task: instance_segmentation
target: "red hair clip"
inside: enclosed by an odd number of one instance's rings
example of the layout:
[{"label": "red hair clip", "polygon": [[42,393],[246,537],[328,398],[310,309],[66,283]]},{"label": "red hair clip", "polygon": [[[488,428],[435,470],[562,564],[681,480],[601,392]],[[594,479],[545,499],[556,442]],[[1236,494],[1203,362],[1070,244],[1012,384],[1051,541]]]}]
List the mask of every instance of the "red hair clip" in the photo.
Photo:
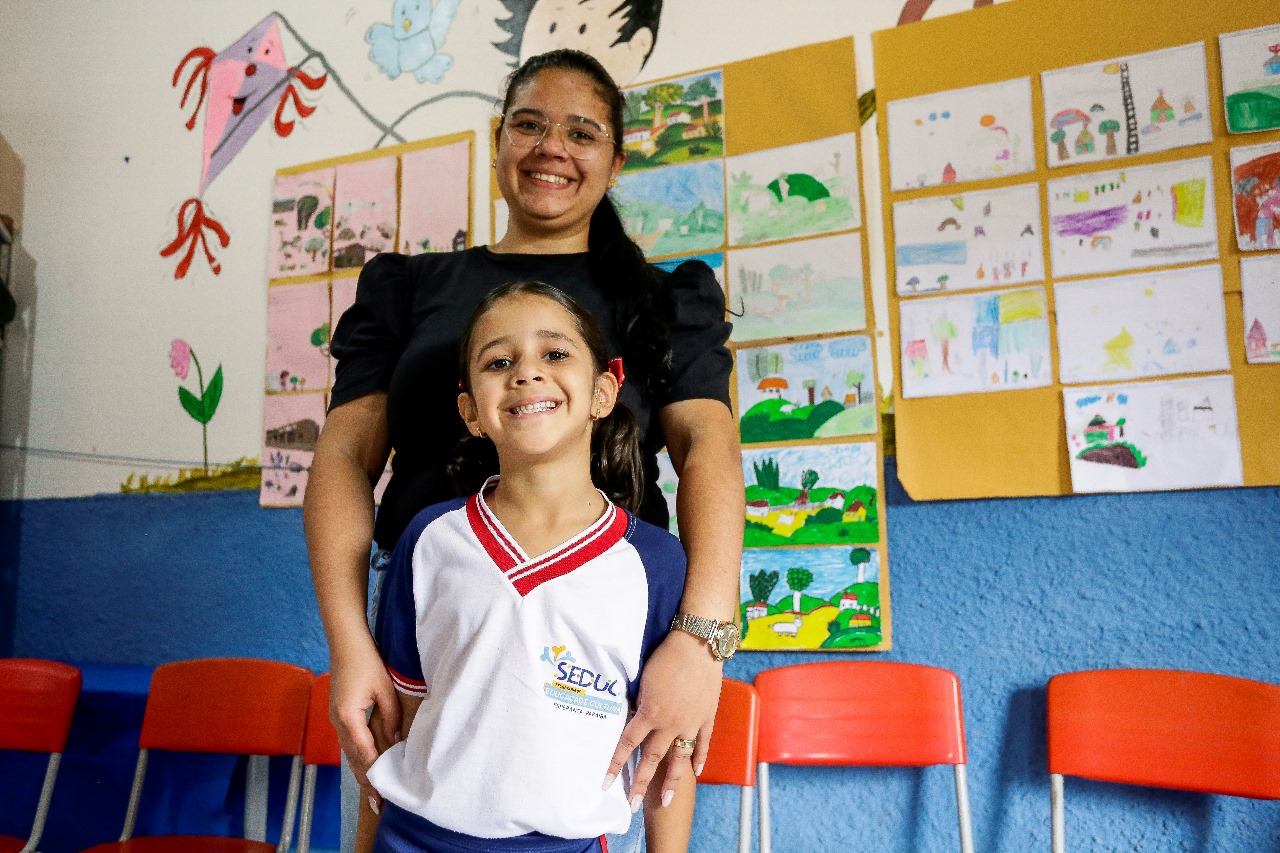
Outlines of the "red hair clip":
[{"label": "red hair clip", "polygon": [[459,392],[465,392],[464,380],[460,378],[458,381],[458,388]]},{"label": "red hair clip", "polygon": [[616,378],[619,387],[620,389],[625,378],[623,363],[622,358],[614,358],[608,361],[607,371]]}]

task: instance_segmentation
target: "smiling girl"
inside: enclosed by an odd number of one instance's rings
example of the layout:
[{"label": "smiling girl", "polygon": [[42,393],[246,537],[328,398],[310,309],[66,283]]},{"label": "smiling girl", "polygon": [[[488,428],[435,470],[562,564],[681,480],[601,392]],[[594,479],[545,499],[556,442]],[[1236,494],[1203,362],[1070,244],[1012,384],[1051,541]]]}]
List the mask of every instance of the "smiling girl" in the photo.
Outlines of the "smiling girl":
[{"label": "smiling girl", "polygon": [[[633,516],[644,490],[635,418],[617,401],[623,373],[619,361],[607,362],[603,336],[589,314],[564,292],[538,282],[497,287],[476,309],[462,336],[458,409],[473,439],[462,446],[467,470],[474,471],[476,445],[495,448],[499,470],[475,494],[426,508],[412,520],[392,555],[383,588],[375,637],[401,702],[400,740],[379,758],[367,775],[384,800],[375,851],[414,853],[485,849],[572,853],[606,850],[601,835],[625,830],[640,803],[617,778],[599,784],[638,691],[641,668],[677,611],[685,578],[684,553],[674,536]],[[650,847],[657,853],[687,849],[688,826],[676,820]]]}]

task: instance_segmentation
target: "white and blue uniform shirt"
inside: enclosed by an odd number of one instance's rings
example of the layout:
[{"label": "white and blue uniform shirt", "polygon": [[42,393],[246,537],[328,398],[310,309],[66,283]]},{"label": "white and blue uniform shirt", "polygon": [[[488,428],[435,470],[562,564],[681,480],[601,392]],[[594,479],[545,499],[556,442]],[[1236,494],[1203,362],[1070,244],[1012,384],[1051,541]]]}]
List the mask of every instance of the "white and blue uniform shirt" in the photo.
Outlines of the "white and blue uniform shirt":
[{"label": "white and blue uniform shirt", "polygon": [[423,509],[402,535],[387,568],[375,634],[396,689],[424,699],[406,739],[383,754],[369,772],[369,780],[385,799],[443,828],[481,838],[507,838],[534,832],[562,838],[588,838],[627,830],[631,815],[621,779],[604,792],[599,786],[635,698],[643,662],[665,635],[681,599],[685,577],[685,555],[677,538],[608,502],[602,516],[584,532],[539,557],[528,558],[487,506],[482,493]]}]

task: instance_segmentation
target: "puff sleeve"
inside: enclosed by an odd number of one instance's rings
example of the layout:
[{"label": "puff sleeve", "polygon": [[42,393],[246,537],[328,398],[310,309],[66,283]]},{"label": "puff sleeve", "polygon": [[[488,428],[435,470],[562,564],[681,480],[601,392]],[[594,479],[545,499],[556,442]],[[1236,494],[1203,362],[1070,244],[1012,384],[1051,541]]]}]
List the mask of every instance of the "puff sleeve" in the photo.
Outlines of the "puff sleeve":
[{"label": "puff sleeve", "polygon": [[359,277],[355,302],[342,314],[332,335],[331,354],[336,360],[335,380],[330,400],[330,409],[371,393],[388,390],[392,375],[409,341],[412,310],[406,256],[394,253],[377,254],[364,266]]}]

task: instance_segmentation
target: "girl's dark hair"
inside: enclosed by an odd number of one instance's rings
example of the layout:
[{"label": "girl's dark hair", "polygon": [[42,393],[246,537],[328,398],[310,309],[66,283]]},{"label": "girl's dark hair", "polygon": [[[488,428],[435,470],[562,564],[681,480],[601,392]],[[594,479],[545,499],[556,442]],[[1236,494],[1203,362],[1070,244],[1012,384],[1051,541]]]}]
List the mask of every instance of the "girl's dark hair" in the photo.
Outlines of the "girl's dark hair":
[{"label": "girl's dark hair", "polygon": [[[618,30],[618,36],[613,44],[629,42],[638,30],[646,28],[650,30],[653,40],[645,60],[651,55],[658,36],[660,16],[663,4],[662,0],[620,0],[612,13],[624,15]],[[514,66],[520,55],[523,39],[532,10],[538,0],[500,0],[510,17],[497,22],[500,29],[509,35],[506,39],[494,45],[512,58]]]},{"label": "girl's dark hair", "polygon": [[[619,399],[610,414],[594,423],[591,444],[591,474],[593,483],[616,503],[638,513],[644,488],[639,428],[634,415]],[[476,307],[464,328],[459,348],[459,370],[465,392],[471,393],[470,358],[474,330],[480,319],[501,301],[510,297],[528,295],[543,297],[556,303],[571,315],[591,357],[596,374],[608,371],[608,358],[603,334],[591,314],[567,293],[541,282],[521,281],[502,285],[489,292]],[[479,490],[487,477],[498,472],[498,460],[495,446],[489,439],[471,436],[461,440],[449,472],[460,494],[472,494]]]},{"label": "girl's dark hair", "polygon": [[[641,249],[627,234],[611,198],[606,194],[597,205],[590,220],[588,239],[588,262],[592,276],[614,300],[616,307],[615,323],[633,381],[640,382],[654,397],[660,397],[671,384],[672,355],[671,328],[674,318],[674,304],[665,276],[648,264]],[[502,110],[504,120],[517,90],[544,70],[566,70],[584,75],[593,82],[597,94],[608,107],[610,126],[616,152],[622,148],[624,96],[602,65],[590,55],[576,50],[559,49],[532,57],[508,76]]]}]

